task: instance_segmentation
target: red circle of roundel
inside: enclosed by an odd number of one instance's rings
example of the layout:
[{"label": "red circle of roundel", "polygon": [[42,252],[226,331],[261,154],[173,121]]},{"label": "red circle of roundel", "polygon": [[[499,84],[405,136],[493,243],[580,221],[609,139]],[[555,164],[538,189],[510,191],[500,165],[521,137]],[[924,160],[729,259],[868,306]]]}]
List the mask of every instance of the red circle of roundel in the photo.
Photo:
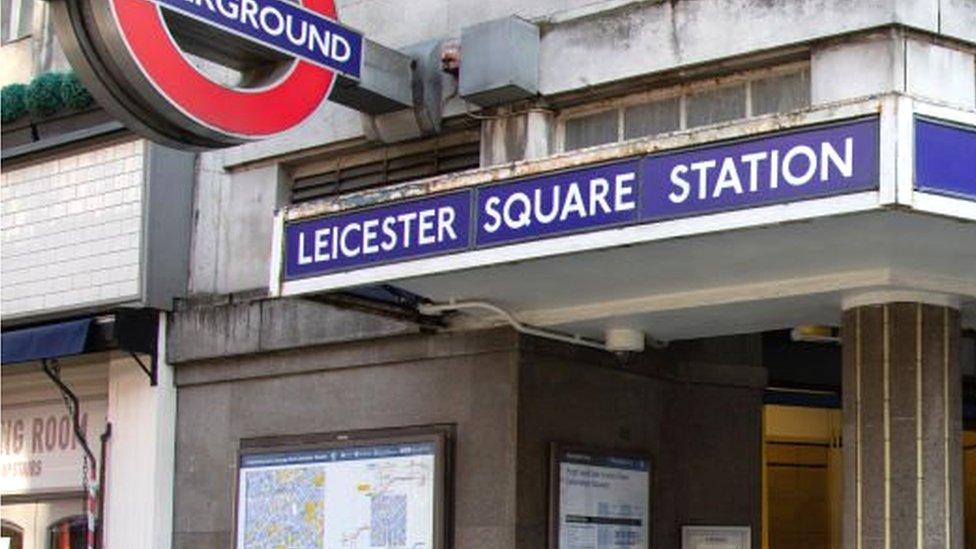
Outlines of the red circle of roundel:
[{"label": "red circle of roundel", "polygon": [[[289,75],[271,87],[257,90],[236,90],[222,86],[210,80],[189,63],[173,40],[165,25],[160,8],[149,0],[112,0],[121,30],[134,57],[158,90],[186,114],[201,123],[224,132],[249,137],[260,137],[274,134],[290,129],[308,117],[321,103],[331,87],[336,74],[332,71],[299,59]],[[336,18],[334,0],[304,0],[303,5],[307,8],[329,18]]]}]

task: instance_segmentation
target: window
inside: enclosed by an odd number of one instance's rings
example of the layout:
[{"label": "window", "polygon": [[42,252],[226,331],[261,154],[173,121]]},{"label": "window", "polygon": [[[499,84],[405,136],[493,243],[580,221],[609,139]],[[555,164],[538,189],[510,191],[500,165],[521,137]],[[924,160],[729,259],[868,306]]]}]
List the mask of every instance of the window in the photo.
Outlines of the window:
[{"label": "window", "polygon": [[4,520],[2,522],[2,531],[0,531],[0,549],[23,549],[23,530],[18,526],[8,521]]},{"label": "window", "polygon": [[624,112],[625,133],[623,138],[630,139],[671,132],[681,128],[681,106],[679,97],[674,97],[668,99],[627,107]]},{"label": "window", "polygon": [[607,111],[570,119],[566,123],[566,150],[572,150],[617,141],[619,130],[618,112],[614,111]]},{"label": "window", "polygon": [[85,517],[79,515],[63,519],[51,525],[48,529],[48,549],[84,549],[86,546],[87,528],[87,521]]},{"label": "window", "polygon": [[306,164],[294,170],[292,174],[293,182],[291,192],[291,203],[298,203],[381,186],[476,168],[480,166],[480,151],[479,134],[476,130],[449,134],[430,140],[369,150],[358,154],[350,154],[320,162]]},{"label": "window", "polygon": [[746,118],[746,84],[737,85],[696,92],[687,96],[687,120],[686,127],[691,128]]},{"label": "window", "polygon": [[28,36],[31,32],[32,28],[34,0],[0,0],[2,3],[2,28],[0,28],[0,42],[5,43],[19,39]]},{"label": "window", "polygon": [[752,115],[760,115],[781,112],[787,112],[805,107],[810,104],[810,80],[808,71],[800,71],[756,80],[751,83],[752,95]]},{"label": "window", "polygon": [[569,151],[604,144],[639,138],[764,115],[787,112],[804,108],[810,105],[810,83],[808,63],[803,62],[750,72],[701,83],[695,83],[647,92],[618,100],[614,106],[597,109],[583,107],[568,112],[561,127],[562,150]]}]

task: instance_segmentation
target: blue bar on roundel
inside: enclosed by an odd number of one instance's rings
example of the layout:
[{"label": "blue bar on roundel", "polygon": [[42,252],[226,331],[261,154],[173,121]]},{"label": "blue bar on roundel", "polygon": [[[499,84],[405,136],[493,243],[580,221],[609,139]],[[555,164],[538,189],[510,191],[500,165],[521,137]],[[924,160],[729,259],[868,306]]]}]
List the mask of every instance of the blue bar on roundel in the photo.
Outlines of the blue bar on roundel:
[{"label": "blue bar on roundel", "polygon": [[362,35],[324,16],[296,4],[280,0],[152,0],[161,6],[174,10],[199,21],[284,53],[309,61],[323,67],[337,71],[355,79],[361,76],[363,41]]}]

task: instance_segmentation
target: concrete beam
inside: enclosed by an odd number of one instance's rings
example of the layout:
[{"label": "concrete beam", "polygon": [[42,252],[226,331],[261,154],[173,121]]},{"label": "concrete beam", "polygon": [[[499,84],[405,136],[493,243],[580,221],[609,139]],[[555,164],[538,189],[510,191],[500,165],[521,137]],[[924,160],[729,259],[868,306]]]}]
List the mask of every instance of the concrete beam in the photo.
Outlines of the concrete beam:
[{"label": "concrete beam", "polygon": [[[539,89],[544,96],[573,93],[630,79],[752,54],[793,48],[845,35],[892,26],[904,26],[976,44],[976,0],[880,0],[876,2],[851,2],[847,0],[817,0],[775,1],[763,6],[749,0],[713,0],[665,2],[645,2],[574,0],[527,2],[520,0],[500,0],[488,3],[478,0],[426,0],[416,5],[367,0],[352,4],[343,10],[343,21],[390,45],[408,44],[458,35],[464,27],[512,14],[525,18],[541,27]],[[236,164],[261,160],[294,150],[296,141],[306,148],[363,136],[357,114],[333,107],[325,109],[330,122],[329,126],[310,124],[283,137],[235,148],[227,163]],[[402,25],[409,8],[418,25]],[[417,10],[430,16],[417,19]]]},{"label": "concrete beam", "polygon": [[330,95],[330,101],[349,107],[366,114],[377,115],[413,107],[413,73],[414,61],[410,56],[370,40],[364,40],[363,49],[363,67],[360,80],[356,80],[340,74]]},{"label": "concrete beam", "polygon": [[175,364],[221,357],[242,355],[408,334],[419,333],[420,327],[416,324],[306,300],[277,300],[195,307],[169,315],[168,362]]}]

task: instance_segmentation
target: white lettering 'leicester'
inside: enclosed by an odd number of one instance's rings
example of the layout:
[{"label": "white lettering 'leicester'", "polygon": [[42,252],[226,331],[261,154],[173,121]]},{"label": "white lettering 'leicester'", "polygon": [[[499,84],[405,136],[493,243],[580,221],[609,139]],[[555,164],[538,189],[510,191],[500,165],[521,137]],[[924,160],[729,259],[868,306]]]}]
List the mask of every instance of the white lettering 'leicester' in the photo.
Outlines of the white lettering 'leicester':
[{"label": "white lettering 'leicester'", "polygon": [[420,211],[377,217],[319,228],[313,231],[301,232],[297,235],[297,263],[302,266],[350,258],[374,256],[383,253],[389,253],[398,249],[421,248],[459,240],[458,215],[453,206],[442,206]]}]

